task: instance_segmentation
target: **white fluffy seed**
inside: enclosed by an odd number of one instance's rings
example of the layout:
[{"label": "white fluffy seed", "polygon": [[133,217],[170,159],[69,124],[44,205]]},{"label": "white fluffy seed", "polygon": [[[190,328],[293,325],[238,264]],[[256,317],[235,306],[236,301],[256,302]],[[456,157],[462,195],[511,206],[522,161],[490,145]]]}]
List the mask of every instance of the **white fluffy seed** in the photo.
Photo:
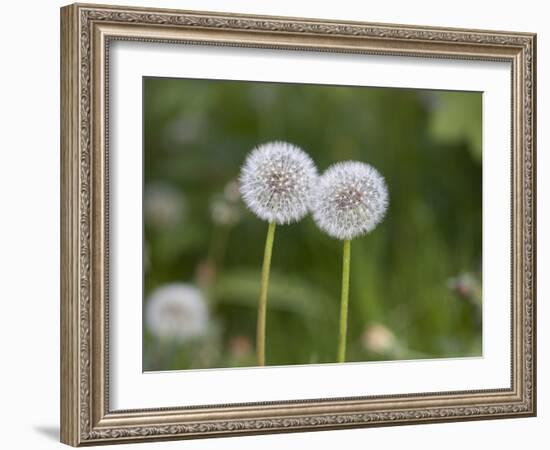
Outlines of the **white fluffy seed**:
[{"label": "white fluffy seed", "polygon": [[240,193],[247,207],[256,215],[263,220],[280,224],[286,224],[298,221],[308,213],[314,185],[318,177],[316,168],[311,158],[300,148],[290,143],[275,141],[258,146],[248,155],[241,170],[240,179]]},{"label": "white fluffy seed", "polygon": [[332,237],[342,240],[348,240],[369,233],[383,220],[389,204],[389,197],[385,181],[378,171],[368,164],[360,162],[349,161],[337,163],[328,168],[320,178],[313,195],[311,205],[314,219],[319,228]]}]

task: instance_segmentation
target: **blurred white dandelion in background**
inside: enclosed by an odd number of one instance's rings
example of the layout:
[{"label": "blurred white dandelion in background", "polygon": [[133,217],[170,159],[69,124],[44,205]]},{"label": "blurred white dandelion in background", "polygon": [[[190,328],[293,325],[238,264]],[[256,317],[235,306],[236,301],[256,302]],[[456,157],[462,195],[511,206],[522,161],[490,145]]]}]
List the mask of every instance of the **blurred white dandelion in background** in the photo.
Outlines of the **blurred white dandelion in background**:
[{"label": "blurred white dandelion in background", "polygon": [[201,114],[184,114],[178,117],[177,117],[165,127],[164,134],[165,148],[172,151],[179,151],[183,145],[188,145],[199,139],[206,131],[206,122]]},{"label": "blurred white dandelion in background", "polygon": [[183,283],[172,283],[161,286],[152,292],[147,302],[145,316],[147,326],[151,334],[162,340],[173,340],[182,342],[201,337],[207,334],[209,322],[209,314],[206,301],[201,291],[191,284]]},{"label": "blurred white dandelion in background", "polygon": [[211,197],[209,204],[210,214],[213,225],[211,232],[210,246],[207,258],[199,263],[196,270],[197,282],[203,289],[208,289],[214,282],[218,271],[222,269],[230,234],[233,227],[241,221],[242,213],[242,207],[240,203],[240,195],[238,181],[235,179],[230,181],[224,186],[223,191],[215,194]]},{"label": "blurred white dandelion in background", "polygon": [[454,277],[447,279],[447,288],[454,292],[462,298],[468,300],[477,305],[481,305],[482,301],[482,293],[481,278],[480,276],[470,272],[463,272]]},{"label": "blurred white dandelion in background", "polygon": [[223,190],[223,194],[215,195],[210,202],[210,209],[212,221],[217,225],[226,226],[232,226],[237,224],[241,217],[241,210],[239,206],[240,195],[238,182],[235,179],[226,184]]},{"label": "blurred white dandelion in background", "polygon": [[241,215],[239,210],[237,206],[229,203],[223,198],[214,198],[210,203],[210,207],[211,217],[213,222],[218,225],[227,226],[232,226],[238,223],[240,219]]},{"label": "blurred white dandelion in background", "polygon": [[261,219],[271,223],[286,224],[298,221],[308,213],[313,187],[317,177],[317,170],[311,158],[300,148],[290,143],[275,141],[258,146],[249,154],[241,170],[240,183],[240,191],[243,199],[248,208]]},{"label": "blurred white dandelion in background", "polygon": [[326,170],[320,178],[312,202],[313,217],[317,225],[330,236],[342,240],[349,240],[368,233],[374,229],[383,219],[388,207],[389,199],[387,188],[384,179],[376,169],[369,165],[361,162],[348,161],[334,164]]},{"label": "blurred white dandelion in background", "polygon": [[144,190],[144,198],[143,202],[144,214],[147,223],[156,227],[161,228],[177,225],[183,219],[185,210],[185,200],[183,194],[171,184],[160,182],[153,182],[145,185]]},{"label": "blurred white dandelion in background", "polygon": [[240,199],[239,184],[238,180],[235,179],[230,181],[225,185],[223,193],[224,193],[224,198],[229,202],[233,203],[237,203]]},{"label": "blurred white dandelion in background", "polygon": [[361,343],[365,350],[379,354],[387,354],[395,351],[398,347],[398,342],[393,332],[386,326],[380,323],[373,323],[365,328],[361,336]]}]

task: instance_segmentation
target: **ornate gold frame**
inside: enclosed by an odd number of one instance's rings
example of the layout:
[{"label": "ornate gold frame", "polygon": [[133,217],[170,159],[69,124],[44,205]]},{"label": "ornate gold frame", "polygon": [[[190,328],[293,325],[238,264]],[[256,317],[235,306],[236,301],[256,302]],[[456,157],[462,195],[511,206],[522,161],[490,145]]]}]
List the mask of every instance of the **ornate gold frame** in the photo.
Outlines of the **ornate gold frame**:
[{"label": "ornate gold frame", "polygon": [[[535,62],[536,38],[534,34],[286,18],[74,4],[61,9],[61,394],[61,441],[73,446],[134,441],[221,436],[511,417],[532,416],[536,413],[535,318],[536,205],[535,187]],[[512,187],[512,386],[508,389],[311,400],[151,410],[113,411],[109,409],[108,378],[108,269],[107,265],[108,245],[108,115],[107,104],[109,43],[113,40],[133,40],[264,48],[413,56],[418,57],[508,61],[512,68]]]}]

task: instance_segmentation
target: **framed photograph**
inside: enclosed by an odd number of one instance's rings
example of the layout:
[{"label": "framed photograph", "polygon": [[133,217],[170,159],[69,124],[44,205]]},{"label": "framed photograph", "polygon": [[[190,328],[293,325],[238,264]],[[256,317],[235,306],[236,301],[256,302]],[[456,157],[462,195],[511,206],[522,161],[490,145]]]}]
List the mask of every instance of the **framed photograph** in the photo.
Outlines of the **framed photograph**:
[{"label": "framed photograph", "polygon": [[529,33],[457,29],[76,4],[61,8],[61,227],[61,441],[69,445],[82,445],[534,416],[536,412],[535,279],[536,275],[535,142],[536,35]]}]

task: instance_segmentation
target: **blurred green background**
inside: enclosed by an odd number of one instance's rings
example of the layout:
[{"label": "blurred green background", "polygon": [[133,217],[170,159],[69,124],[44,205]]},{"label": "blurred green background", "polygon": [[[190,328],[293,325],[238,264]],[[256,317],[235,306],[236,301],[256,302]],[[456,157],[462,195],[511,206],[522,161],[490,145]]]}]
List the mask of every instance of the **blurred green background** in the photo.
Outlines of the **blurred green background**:
[{"label": "blurred green background", "polygon": [[[364,361],[473,356],[481,356],[481,208],[482,174],[481,159],[482,93],[205,80],[144,78],[144,307],[143,370],[164,370],[255,365],[254,347],[261,264],[267,225],[246,209],[238,197],[235,182],[247,153],[256,145],[272,140],[290,141],[309,152],[321,172],[338,160],[360,160],[375,166],[386,178],[391,199],[387,217],[371,234],[352,242],[351,281],[347,361]],[[266,356],[268,365],[331,363],[336,359],[341,267],[341,242],[325,236],[308,216],[298,224],[277,227],[268,300]],[[160,333],[148,322],[147,309],[156,289],[171,283],[185,283],[200,290],[210,314],[201,334],[189,339]]]}]

